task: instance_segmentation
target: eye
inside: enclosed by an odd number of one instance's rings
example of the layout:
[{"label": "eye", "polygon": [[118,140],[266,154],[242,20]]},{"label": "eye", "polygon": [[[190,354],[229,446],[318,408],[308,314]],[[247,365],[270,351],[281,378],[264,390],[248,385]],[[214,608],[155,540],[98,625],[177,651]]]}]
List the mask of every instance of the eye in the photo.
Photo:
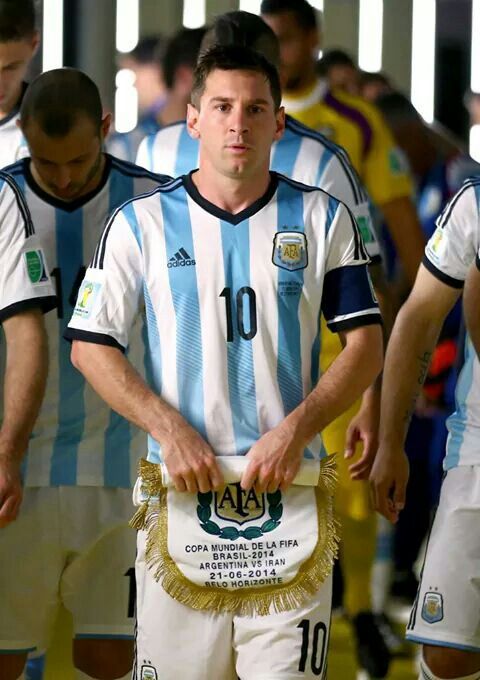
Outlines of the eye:
[{"label": "eye", "polygon": [[227,112],[229,109],[229,105],[226,103],[219,103],[216,108],[221,112]]},{"label": "eye", "polygon": [[257,105],[252,105],[250,108],[250,112],[254,114],[261,113],[263,112],[263,108],[261,106]]}]

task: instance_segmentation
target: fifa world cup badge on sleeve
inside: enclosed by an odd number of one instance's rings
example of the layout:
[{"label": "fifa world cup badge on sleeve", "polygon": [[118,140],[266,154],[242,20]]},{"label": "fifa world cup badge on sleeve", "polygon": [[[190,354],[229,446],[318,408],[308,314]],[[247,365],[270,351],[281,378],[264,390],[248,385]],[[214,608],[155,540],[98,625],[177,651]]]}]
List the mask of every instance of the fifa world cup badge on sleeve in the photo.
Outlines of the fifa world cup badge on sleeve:
[{"label": "fifa world cup badge on sleeve", "polygon": [[272,260],[275,265],[283,269],[293,271],[306,268],[308,264],[308,255],[307,240],[305,234],[300,231],[282,231],[275,234],[273,246]]},{"label": "fifa world cup badge on sleeve", "polygon": [[177,492],[170,482],[165,466],[142,461],[137,488],[141,489],[141,505],[132,521],[132,527],[147,530],[146,562],[167,593],[176,600],[195,609],[265,615],[273,608],[277,611],[287,611],[299,607],[315,593],[329,574],[337,551],[338,534],[333,512],[333,491],[336,479],[335,464],[331,459],[320,461],[304,461],[293,484],[286,492],[260,493],[253,488],[245,492],[238,481],[249,460],[241,457],[218,457],[226,484],[220,490],[194,494]]},{"label": "fifa world cup badge on sleeve", "polygon": [[88,319],[91,313],[99,291],[101,287],[101,283],[84,280],[80,288],[74,312],[74,316],[78,316],[84,319]]}]

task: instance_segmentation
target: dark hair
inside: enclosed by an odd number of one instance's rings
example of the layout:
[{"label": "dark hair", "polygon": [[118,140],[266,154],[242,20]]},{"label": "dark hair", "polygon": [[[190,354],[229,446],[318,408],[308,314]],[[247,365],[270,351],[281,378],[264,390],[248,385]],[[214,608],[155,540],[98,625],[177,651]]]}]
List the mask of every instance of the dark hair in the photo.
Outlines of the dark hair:
[{"label": "dark hair", "polygon": [[299,25],[306,30],[317,29],[318,25],[317,15],[313,7],[305,0],[262,0],[261,4],[260,13],[266,15],[274,15],[289,12],[294,14]]},{"label": "dark hair", "polygon": [[248,47],[258,52],[277,68],[280,62],[279,45],[277,37],[271,28],[257,15],[244,11],[232,11],[219,16],[214,21],[211,27],[206,33],[202,42],[201,55],[216,45],[236,45]]},{"label": "dark hair", "polygon": [[354,61],[347,52],[339,49],[332,49],[323,53],[322,58],[317,63],[317,73],[322,76],[327,76],[331,68],[338,66],[347,66],[356,69],[356,66]]},{"label": "dark hair", "polygon": [[409,99],[404,95],[398,92],[394,92],[381,95],[375,100],[375,105],[379,108],[387,122],[391,125],[397,125],[406,122],[418,122],[424,124],[420,115]]},{"label": "dark hair", "polygon": [[20,110],[20,118],[23,131],[33,119],[47,135],[53,137],[62,137],[69,133],[78,119],[83,115],[91,119],[97,131],[99,131],[102,119],[102,108],[100,96],[97,86],[84,72],[71,68],[64,68],[48,71],[40,75],[29,85],[23,98]]},{"label": "dark hair", "polygon": [[0,42],[18,41],[31,38],[35,31],[35,9],[34,0],[0,0]]},{"label": "dark hair", "polygon": [[278,72],[275,67],[256,51],[244,46],[230,45],[228,46],[218,46],[214,47],[201,56],[194,74],[194,81],[191,98],[193,103],[198,102],[205,89],[206,81],[210,73],[217,69],[226,71],[241,70],[257,72],[263,75],[269,84],[276,111],[281,106],[281,87]]},{"label": "dark hair", "polygon": [[162,64],[164,81],[168,89],[172,89],[174,85],[176,73],[181,66],[185,66],[189,67],[193,70],[196,65],[202,41],[206,32],[206,28],[202,28],[193,29],[182,29],[175,34],[167,44],[163,58]]},{"label": "dark hair", "polygon": [[166,45],[166,41],[164,37],[160,35],[152,35],[140,39],[135,48],[131,51],[125,54],[119,55],[119,58],[128,58],[140,64],[146,64],[159,62],[163,57]]}]

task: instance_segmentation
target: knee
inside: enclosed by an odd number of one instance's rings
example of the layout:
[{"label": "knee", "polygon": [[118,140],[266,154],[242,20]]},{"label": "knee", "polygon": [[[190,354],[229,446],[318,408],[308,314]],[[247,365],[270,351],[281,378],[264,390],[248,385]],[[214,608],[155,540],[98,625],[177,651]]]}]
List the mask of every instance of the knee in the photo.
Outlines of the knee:
[{"label": "knee", "polygon": [[426,645],[423,648],[423,661],[431,673],[445,680],[462,680],[463,677],[475,674],[480,670],[480,654],[452,648]]},{"label": "knee", "polygon": [[3,680],[23,680],[24,676],[23,673],[27,658],[26,654],[0,654],[0,678]]},{"label": "knee", "polygon": [[122,679],[130,673],[133,665],[133,641],[129,640],[109,639],[83,639],[74,641],[74,666],[87,678],[93,678],[97,680],[117,680]]}]

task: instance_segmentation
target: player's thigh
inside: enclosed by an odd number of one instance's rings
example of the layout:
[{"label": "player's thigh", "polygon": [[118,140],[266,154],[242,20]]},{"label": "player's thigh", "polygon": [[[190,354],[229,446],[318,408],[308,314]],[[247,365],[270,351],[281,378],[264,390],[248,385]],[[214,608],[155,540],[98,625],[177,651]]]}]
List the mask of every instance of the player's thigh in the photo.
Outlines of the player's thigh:
[{"label": "player's thigh", "polygon": [[272,613],[263,617],[242,617],[238,616],[234,618],[234,644],[237,655],[236,669],[241,680],[287,680],[315,678],[323,678],[326,670],[330,623],[332,579],[331,574],[316,594],[302,607],[288,612]]},{"label": "player's thigh", "polygon": [[136,568],[137,582],[137,620],[135,666],[134,680],[176,680],[180,677],[184,680],[232,680],[236,678],[233,661],[232,636],[232,616],[194,610],[178,602],[168,595],[154,577],[154,567],[150,570],[145,563],[145,531],[140,531],[138,537]]},{"label": "player's thigh", "polygon": [[18,650],[22,653],[38,648],[45,648],[49,638],[58,606],[58,586],[63,566],[63,556],[60,541],[58,518],[58,494],[56,488],[26,488],[21,509],[17,520],[0,531],[0,601],[1,605],[0,626],[0,652]]},{"label": "player's thigh", "polygon": [[480,651],[480,533],[478,529],[480,520],[480,466],[460,466],[449,471],[443,482],[439,504],[428,543],[426,557],[418,592],[407,629],[407,638],[414,641],[449,647],[453,646],[468,651]]},{"label": "player's thigh", "polygon": [[73,656],[74,666],[90,677],[95,678],[99,677],[112,679],[123,677],[131,671],[133,665],[134,651],[134,640],[121,639],[91,638],[74,639],[73,650]]},{"label": "player's thigh", "polygon": [[[61,595],[66,608],[72,613],[75,639],[93,639],[112,636],[133,639],[135,591],[134,564],[135,558],[135,532],[127,524],[132,514],[131,491],[124,489],[110,489],[89,487],[72,489],[66,504],[70,517],[65,520],[71,525],[70,531],[77,531],[82,537],[81,545],[77,546],[77,553],[62,574]],[[87,503],[89,508],[88,514],[82,510]]]}]

